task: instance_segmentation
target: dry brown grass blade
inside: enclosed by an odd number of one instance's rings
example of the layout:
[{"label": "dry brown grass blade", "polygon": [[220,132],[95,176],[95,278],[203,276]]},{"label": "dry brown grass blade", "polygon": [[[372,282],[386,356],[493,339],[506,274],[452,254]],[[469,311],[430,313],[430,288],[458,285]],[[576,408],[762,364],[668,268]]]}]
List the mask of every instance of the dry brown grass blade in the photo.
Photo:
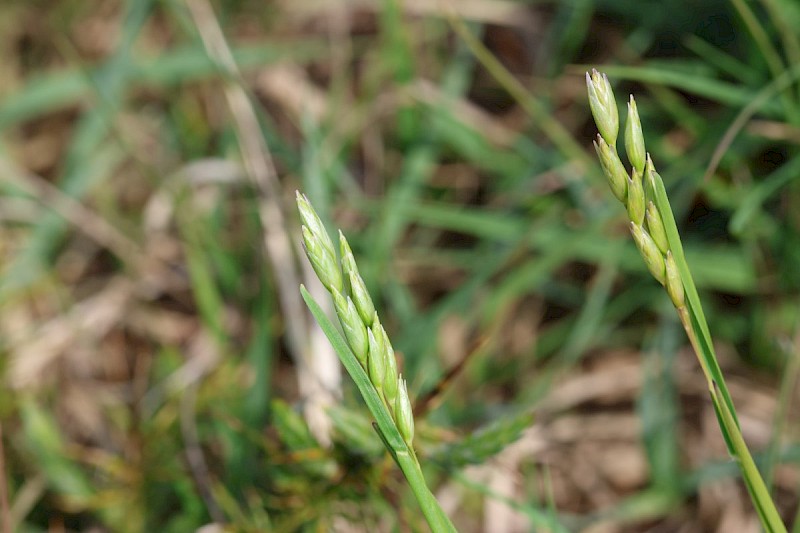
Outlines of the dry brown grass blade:
[{"label": "dry brown grass blade", "polygon": [[210,470],[200,443],[195,417],[195,408],[197,391],[195,385],[186,389],[181,396],[180,409],[180,426],[185,448],[187,462],[196,486],[205,504],[211,519],[216,523],[225,523],[225,516],[214,496]]},{"label": "dry brown grass blade", "polygon": [[76,350],[78,346],[90,345],[98,341],[116,324],[120,322],[134,293],[134,286],[127,278],[117,277],[108,282],[102,290],[72,306],[68,312],[52,319],[29,334],[13,343],[10,350],[11,356],[7,380],[12,387],[19,389],[29,387],[41,382],[46,373],[46,369],[70,349]]},{"label": "dry brown grass blade", "polygon": [[142,267],[142,250],[138,243],[129,238],[102,217],[76,200],[65,194],[59,189],[37,175],[23,170],[4,158],[0,158],[0,175],[10,179],[16,184],[35,197],[37,202],[56,213],[102,247],[108,249],[120,259],[133,268],[138,269]]},{"label": "dry brown grass blade", "polygon": [[322,121],[328,113],[327,95],[323,91],[313,84],[305,71],[296,65],[290,65],[282,64],[263,70],[259,75],[256,83],[258,92],[277,102],[290,113],[294,120],[298,121],[306,117],[317,123]]},{"label": "dry brown grass blade", "polygon": [[[205,0],[187,0],[187,6],[208,54],[225,73],[224,92],[236,129],[245,170],[260,192],[259,215],[261,220],[266,252],[276,278],[276,285],[286,328],[288,345],[296,363],[300,387],[305,396],[306,417],[314,436],[324,444],[330,444],[331,423],[325,412],[326,406],[330,404],[339,388],[340,372],[336,357],[332,350],[322,343],[309,343],[310,324],[298,291],[300,281],[281,203],[281,192],[275,167],[270,153],[262,134],[256,113],[247,94],[243,88],[235,61],[210,3]],[[317,368],[325,368],[326,374],[317,373]]]},{"label": "dry brown grass blade", "polygon": [[[460,0],[453,6],[456,14],[462,19],[476,22],[529,30],[541,26],[540,21],[528,7],[517,2],[506,0]],[[344,10],[351,17],[357,12],[379,11],[382,4],[376,0],[350,0],[345,2],[340,0],[305,0],[301,2],[283,0],[283,10],[288,13],[297,21],[303,21],[327,19]],[[446,16],[446,11],[442,6],[428,0],[406,0],[400,4],[408,15],[442,17]]]}]

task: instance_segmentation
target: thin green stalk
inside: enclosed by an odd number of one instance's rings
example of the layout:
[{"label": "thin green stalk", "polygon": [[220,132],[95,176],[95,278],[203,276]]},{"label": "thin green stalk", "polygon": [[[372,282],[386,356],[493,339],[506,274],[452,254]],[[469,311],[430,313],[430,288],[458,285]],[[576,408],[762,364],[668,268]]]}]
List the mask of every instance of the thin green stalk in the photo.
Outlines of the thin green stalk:
[{"label": "thin green stalk", "polygon": [[[702,349],[698,341],[695,331],[692,327],[688,309],[685,306],[677,309],[680,321],[683,326],[692,347],[696,354],[702,353]],[[713,380],[710,371],[702,357],[698,357],[698,361],[705,377],[708,383],[711,384]],[[715,388],[711,387],[708,389],[713,392]]]},{"label": "thin green stalk", "polygon": [[[768,490],[751,455],[740,431],[732,431],[730,435],[735,452],[735,456],[739,464],[752,497],[756,502],[755,506],[765,530],[769,532],[786,532],[786,529],[769,494]],[[733,415],[726,403],[717,401],[725,426],[730,427],[737,427]],[[715,397],[718,389],[713,390]]]},{"label": "thin green stalk", "polygon": [[441,532],[455,532],[456,530],[449,518],[441,508],[435,497],[429,489],[425,480],[420,466],[412,449],[411,453],[405,452],[399,452],[394,455],[394,459],[404,474],[411,488],[432,531],[436,533]]},{"label": "thin green stalk", "polygon": [[716,358],[710,333],[695,284],[684,255],[681,241],[663,183],[657,173],[653,172],[651,185],[654,196],[654,201],[661,214],[671,250],[674,256],[686,296],[685,306],[679,306],[677,310],[709,385],[709,390],[723,437],[731,454],[736,458],[742,472],[744,481],[765,531],[779,533],[786,531],[767,488],[754,462],[741,433],[736,415],[735,408]]}]

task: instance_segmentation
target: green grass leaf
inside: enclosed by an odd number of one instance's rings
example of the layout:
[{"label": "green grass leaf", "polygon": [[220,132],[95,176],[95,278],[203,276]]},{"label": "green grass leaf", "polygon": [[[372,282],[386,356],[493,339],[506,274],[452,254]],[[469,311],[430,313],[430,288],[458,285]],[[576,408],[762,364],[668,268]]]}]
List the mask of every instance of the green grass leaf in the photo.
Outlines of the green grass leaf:
[{"label": "green grass leaf", "polygon": [[488,424],[461,440],[438,448],[429,458],[452,467],[460,467],[472,464],[481,464],[501,451],[507,446],[520,438],[522,432],[533,423],[533,413],[524,412],[511,417],[505,417]]}]

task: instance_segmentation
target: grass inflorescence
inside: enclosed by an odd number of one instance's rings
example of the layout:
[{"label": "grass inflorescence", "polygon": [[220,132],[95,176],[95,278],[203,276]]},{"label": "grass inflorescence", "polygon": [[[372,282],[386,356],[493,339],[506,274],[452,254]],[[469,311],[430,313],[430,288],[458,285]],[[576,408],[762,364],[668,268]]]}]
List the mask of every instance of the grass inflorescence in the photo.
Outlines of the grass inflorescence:
[{"label": "grass inflorescence", "polygon": [[614,194],[626,207],[630,222],[630,230],[640,254],[652,276],[665,287],[693,347],[706,378],[708,387],[728,449],[740,464],[744,480],[765,530],[772,532],[781,532],[786,530],[767,488],[742,437],[735,409],[716,358],[702,307],[696,292],[689,268],[683,256],[682,245],[661,177],[656,171],[650,156],[646,154],[642,125],[633,95],[630,96],[624,139],[626,153],[633,168],[628,176],[616,150],[619,123],[617,105],[607,76],[595,70],[585,75],[591,111],[600,132],[595,145],[605,175]]},{"label": "grass inflorescence", "polygon": [[[797,383],[800,372],[800,182],[799,3],[788,0],[705,2],[661,0],[657,15],[647,1],[283,2],[11,0],[0,2],[0,367],[0,533],[58,531],[387,531],[427,531],[417,496],[433,492],[458,528],[467,531],[719,531],[759,524],[739,467],[752,467],[735,432],[725,443],[715,422],[738,424],[784,522],[800,523]],[[616,91],[619,114],[605,121],[593,154],[584,70],[599,63]],[[308,218],[308,245],[328,292],[304,254],[294,190],[306,193],[328,229],[335,219],[346,240]],[[670,193],[651,190],[648,154]],[[606,108],[614,92],[603,89],[593,95],[594,107]],[[698,372],[692,345],[711,356]],[[609,238],[610,230],[630,228],[631,239]],[[622,87],[633,89],[635,102],[620,97]]]},{"label": "grass inflorescence", "polygon": [[432,531],[440,533],[456,530],[427,486],[414,447],[414,419],[406,382],[399,374],[394,350],[359,272],[351,249],[343,233],[339,231],[339,259],[324,225],[307,198],[298,191],[296,200],[302,221],[303,245],[310,263],[322,283],[331,295],[346,341],[346,345],[330,326],[324,314],[307,291],[301,287],[304,299],[336,350],[345,367],[356,382],[376,421],[376,428],[382,441],[405,475]]}]

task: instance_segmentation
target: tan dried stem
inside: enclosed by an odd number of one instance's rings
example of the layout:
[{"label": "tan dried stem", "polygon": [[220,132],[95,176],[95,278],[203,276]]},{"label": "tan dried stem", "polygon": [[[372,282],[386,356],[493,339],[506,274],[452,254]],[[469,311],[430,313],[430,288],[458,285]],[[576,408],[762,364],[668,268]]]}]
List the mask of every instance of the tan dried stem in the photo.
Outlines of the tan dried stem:
[{"label": "tan dried stem", "polygon": [[142,258],[144,254],[139,244],[125,235],[106,220],[77,200],[69,196],[43,178],[30,172],[23,170],[4,158],[0,158],[0,174],[33,195],[39,203],[62,217],[96,243],[111,252],[128,265],[134,269],[141,270],[143,266]]},{"label": "tan dried stem", "polygon": [[[285,222],[286,218],[279,200],[281,196],[275,167],[261,131],[257,116],[250,100],[242,85],[239,71],[210,3],[206,0],[185,0],[209,57],[222,69],[224,76],[224,92],[235,126],[244,166],[247,174],[260,192],[259,211],[266,253],[276,277],[276,285],[287,332],[290,351],[297,365],[301,392],[305,397],[306,419],[316,438],[324,445],[330,445],[331,421],[324,412],[340,389],[341,371],[334,352],[326,342],[315,342],[309,339],[310,324],[297,288],[300,284],[300,276]],[[304,281],[312,288],[318,283],[313,276]],[[318,368],[325,368],[326,372],[314,372]]]}]

